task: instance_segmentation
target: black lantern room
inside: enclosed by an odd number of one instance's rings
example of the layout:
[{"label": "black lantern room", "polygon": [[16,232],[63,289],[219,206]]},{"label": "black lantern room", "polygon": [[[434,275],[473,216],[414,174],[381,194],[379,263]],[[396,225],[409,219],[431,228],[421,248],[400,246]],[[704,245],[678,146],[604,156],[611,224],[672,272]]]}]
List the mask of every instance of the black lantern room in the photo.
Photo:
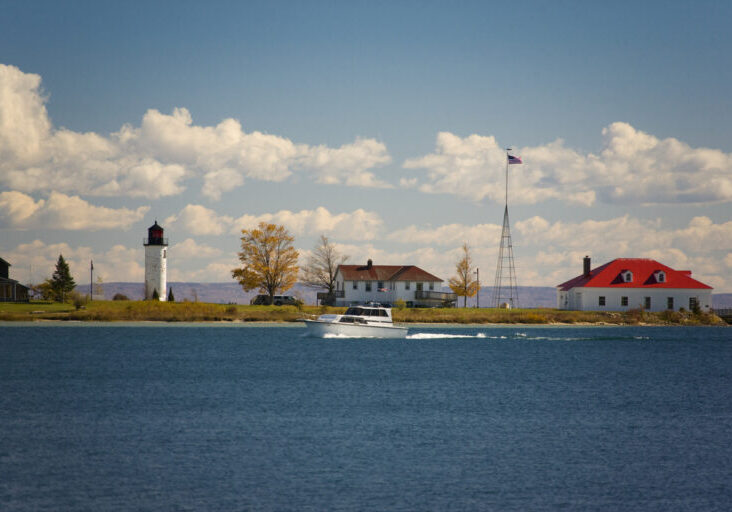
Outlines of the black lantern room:
[{"label": "black lantern room", "polygon": [[153,226],[148,228],[148,238],[144,241],[144,245],[162,245],[167,246],[168,244],[167,240],[164,236],[164,229],[158,225],[157,220],[156,220]]}]

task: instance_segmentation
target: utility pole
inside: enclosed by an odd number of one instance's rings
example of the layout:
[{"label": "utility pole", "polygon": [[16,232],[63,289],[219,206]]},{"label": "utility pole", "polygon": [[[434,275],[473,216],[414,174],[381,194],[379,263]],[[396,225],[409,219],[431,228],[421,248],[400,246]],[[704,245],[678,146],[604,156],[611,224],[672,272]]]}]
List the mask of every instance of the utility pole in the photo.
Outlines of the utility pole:
[{"label": "utility pole", "polygon": [[476,302],[476,307],[478,308],[480,307],[479,302],[480,287],[479,272],[479,268],[476,268],[476,279],[477,283]]},{"label": "utility pole", "polygon": [[90,260],[90,301],[94,300],[93,299],[93,272],[94,268],[93,264],[93,260]]}]

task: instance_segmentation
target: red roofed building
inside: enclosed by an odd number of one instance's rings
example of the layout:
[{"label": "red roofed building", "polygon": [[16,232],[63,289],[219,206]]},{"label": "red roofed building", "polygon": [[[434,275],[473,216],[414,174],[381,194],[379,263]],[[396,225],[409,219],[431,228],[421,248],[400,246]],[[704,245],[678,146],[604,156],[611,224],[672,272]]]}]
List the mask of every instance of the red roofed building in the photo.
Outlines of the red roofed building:
[{"label": "red roofed building", "polygon": [[[340,306],[370,302],[388,303],[392,304],[398,300],[403,300],[409,306],[442,306],[448,304],[452,307],[458,298],[455,294],[440,291],[443,280],[413,265],[373,265],[372,260],[368,260],[367,265],[339,265],[336,275],[335,305]],[[318,294],[318,299],[327,299],[324,294]]]},{"label": "red roofed building", "polygon": [[603,311],[624,311],[629,309],[640,308],[650,311],[678,310],[682,309],[693,310],[698,306],[702,311],[709,311],[712,303],[711,298],[712,287],[693,279],[689,270],[675,270],[652,259],[630,258],[619,258],[591,270],[590,258],[585,256],[582,274],[557,286],[557,305],[559,309]]}]

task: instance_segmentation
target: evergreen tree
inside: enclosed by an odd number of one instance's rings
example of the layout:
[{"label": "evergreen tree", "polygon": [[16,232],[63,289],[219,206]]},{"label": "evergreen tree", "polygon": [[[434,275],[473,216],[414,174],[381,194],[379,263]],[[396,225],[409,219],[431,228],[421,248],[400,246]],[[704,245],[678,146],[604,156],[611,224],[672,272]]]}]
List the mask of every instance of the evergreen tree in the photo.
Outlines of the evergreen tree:
[{"label": "evergreen tree", "polygon": [[172,287],[169,289],[168,298],[167,300],[170,302],[174,302],[175,300],[173,293]]},{"label": "evergreen tree", "polygon": [[70,273],[69,267],[62,255],[59,255],[55,270],[50,281],[51,288],[53,292],[54,299],[62,303],[65,299],[67,294],[73,290],[76,286],[75,282]]},{"label": "evergreen tree", "polygon": [[159,300],[159,294],[157,290],[158,289],[154,289],[152,296],[152,300]]}]

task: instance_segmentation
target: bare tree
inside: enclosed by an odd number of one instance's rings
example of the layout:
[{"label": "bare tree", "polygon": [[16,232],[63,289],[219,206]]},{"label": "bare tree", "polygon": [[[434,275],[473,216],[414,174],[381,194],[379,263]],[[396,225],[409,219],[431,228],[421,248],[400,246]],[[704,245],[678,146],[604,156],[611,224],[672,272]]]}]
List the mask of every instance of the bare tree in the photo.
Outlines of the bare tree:
[{"label": "bare tree", "polygon": [[325,235],[321,235],[319,243],[317,244],[302,270],[301,282],[308,287],[319,289],[326,289],[329,297],[334,299],[336,283],[335,279],[338,266],[344,263],[348,260],[349,256],[340,254],[334,246]]}]

